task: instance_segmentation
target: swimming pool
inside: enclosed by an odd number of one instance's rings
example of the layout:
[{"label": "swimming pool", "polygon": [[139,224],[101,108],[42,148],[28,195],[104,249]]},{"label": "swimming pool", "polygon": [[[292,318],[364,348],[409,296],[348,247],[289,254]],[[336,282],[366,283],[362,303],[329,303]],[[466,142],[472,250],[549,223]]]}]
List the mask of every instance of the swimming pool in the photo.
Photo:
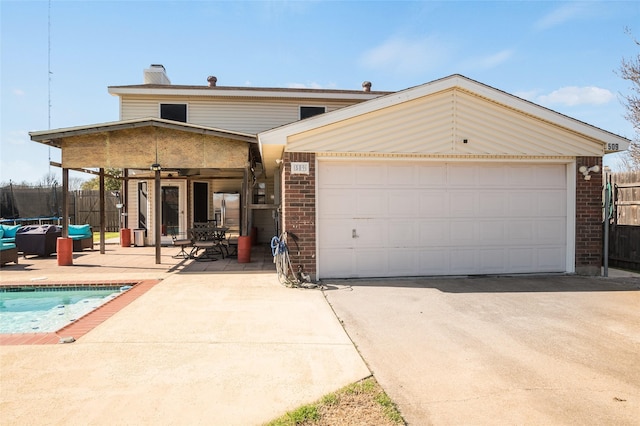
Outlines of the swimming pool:
[{"label": "swimming pool", "polygon": [[128,290],[132,286],[116,286],[32,287],[26,286],[22,287],[0,288],[0,334],[27,333],[40,333],[53,332],[73,322],[107,302],[118,296],[122,292]]}]

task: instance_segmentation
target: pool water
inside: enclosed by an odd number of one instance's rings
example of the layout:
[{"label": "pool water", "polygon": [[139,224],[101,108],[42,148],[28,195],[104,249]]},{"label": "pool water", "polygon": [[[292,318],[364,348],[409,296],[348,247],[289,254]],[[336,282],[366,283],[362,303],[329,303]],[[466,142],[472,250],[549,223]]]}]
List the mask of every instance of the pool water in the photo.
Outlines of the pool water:
[{"label": "pool water", "polygon": [[53,332],[71,323],[117,296],[121,292],[131,287],[109,286],[110,287],[66,288],[26,288],[19,291],[12,290],[8,291],[0,290],[0,334]]}]

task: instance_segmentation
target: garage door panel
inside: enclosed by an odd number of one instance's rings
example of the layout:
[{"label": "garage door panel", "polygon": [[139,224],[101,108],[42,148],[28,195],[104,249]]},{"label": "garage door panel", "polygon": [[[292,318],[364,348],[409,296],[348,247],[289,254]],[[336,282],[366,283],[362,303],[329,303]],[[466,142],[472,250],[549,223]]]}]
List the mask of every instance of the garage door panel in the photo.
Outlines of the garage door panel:
[{"label": "garage door panel", "polygon": [[477,242],[476,228],[476,222],[470,219],[465,220],[456,220],[449,223],[450,244],[453,246],[466,245],[473,245]]},{"label": "garage door panel", "polygon": [[534,224],[529,220],[511,220],[506,223],[507,231],[507,241],[511,244],[520,245],[529,242],[533,241],[533,237],[535,233],[534,228]]},{"label": "garage door panel", "polygon": [[564,245],[566,240],[566,224],[564,220],[560,218],[549,220],[536,219],[533,223],[534,231],[536,235],[535,239],[538,244],[551,244]]},{"label": "garage door panel", "polygon": [[506,191],[508,209],[506,216],[509,217],[527,217],[536,212],[537,210],[536,206],[538,202],[534,199],[532,199],[532,195],[535,197],[535,194],[531,194],[529,191]]},{"label": "garage door panel", "polygon": [[419,269],[418,271],[420,275],[451,275],[449,262],[451,256],[448,249],[424,249],[419,252]]},{"label": "garage door panel", "polygon": [[348,218],[353,216],[353,199],[344,190],[332,189],[327,189],[323,191],[323,199],[318,204],[318,212],[321,217],[343,217]]},{"label": "garage door panel", "polygon": [[[354,164],[326,161],[352,172],[338,172],[335,168],[325,169],[323,160],[319,167],[319,261],[321,277],[356,277],[546,272],[564,271],[566,267],[567,233],[566,165],[461,163],[449,164],[390,162],[373,161],[367,164]],[[322,178],[327,172],[353,178],[349,185],[340,185],[334,178],[329,185]],[[342,204],[334,207],[324,207],[329,202]],[[352,238],[354,229],[358,238]]]},{"label": "garage door panel", "polygon": [[352,237],[352,224],[341,219],[326,219],[322,221],[322,226],[318,229],[320,230],[318,238],[319,247],[334,248],[339,248],[350,249],[354,247],[354,240]]},{"label": "garage door panel", "polygon": [[508,252],[510,271],[518,273],[526,273],[535,271],[535,266],[537,263],[537,253],[535,248],[525,247],[520,247],[516,248],[511,248]]},{"label": "garage door panel", "polygon": [[418,181],[420,187],[433,188],[441,188],[446,185],[447,173],[447,167],[444,165],[427,164],[429,165],[421,165],[418,169]]},{"label": "garage door panel", "polygon": [[451,256],[450,262],[451,266],[451,270],[458,274],[476,274],[480,272],[477,264],[478,251],[473,249],[462,249],[454,248],[450,250]]},{"label": "garage door panel", "polygon": [[477,192],[473,191],[455,191],[450,194],[449,205],[449,213],[451,217],[476,217],[477,212],[478,200]]},{"label": "garage door panel", "polygon": [[564,247],[558,246],[556,247],[544,247],[538,248],[538,266],[544,270],[551,272],[564,272],[565,254]]},{"label": "garage door panel", "polygon": [[319,257],[321,260],[320,267],[324,269],[322,265],[326,264],[331,271],[331,277],[338,278],[346,278],[352,276],[354,268],[353,250],[345,249],[332,249],[319,249]]},{"label": "garage door panel", "polygon": [[460,164],[451,164],[448,169],[447,180],[447,186],[451,188],[468,188],[471,186],[476,186],[477,178],[477,169],[475,166],[471,166]]},{"label": "garage door panel", "polygon": [[414,193],[413,198],[419,199],[419,217],[432,217],[436,218],[449,216],[449,194],[447,191],[439,190],[431,190],[429,191],[420,191],[416,196]]},{"label": "garage door panel", "polygon": [[416,179],[415,173],[416,167],[400,164],[394,165],[390,164],[387,166],[388,174],[388,184],[394,187],[398,187],[402,189],[407,187],[411,187],[415,185]]},{"label": "garage door panel", "polygon": [[420,241],[420,245],[424,247],[444,246],[449,244],[450,239],[449,234],[449,222],[441,219],[442,220],[429,220],[431,221],[423,220],[418,223]]},{"label": "garage door panel", "polygon": [[388,272],[387,276],[406,276],[419,275],[417,266],[418,264],[418,253],[416,250],[403,248],[405,249],[389,250],[388,255],[389,260],[388,267]]},{"label": "garage door panel", "polygon": [[555,191],[546,191],[537,194],[538,212],[538,216],[547,216],[549,217],[553,216],[557,217],[566,215],[566,192],[562,190],[557,190]]},{"label": "garage door panel", "polygon": [[566,169],[562,167],[558,167],[557,165],[540,165],[534,168],[535,173],[534,186],[537,188],[551,188],[566,189],[566,181],[565,177],[566,173]]},{"label": "garage door panel", "polygon": [[379,187],[382,185],[386,185],[387,173],[383,163],[374,163],[372,164],[361,164],[355,166],[355,185],[359,187],[369,187],[374,186]]},{"label": "garage door panel", "polygon": [[323,163],[322,168],[322,185],[326,187],[334,186],[338,187],[349,188],[353,187],[355,182],[354,178],[355,174],[354,169],[349,167],[345,167],[343,163]]},{"label": "garage door panel", "polygon": [[393,248],[405,248],[410,247],[412,248],[419,247],[420,243],[420,233],[416,232],[416,223],[412,220],[393,220],[388,222],[388,247]]},{"label": "garage door panel", "polygon": [[502,191],[488,191],[480,195],[478,201],[478,216],[487,218],[494,217],[502,217],[506,216],[507,210],[507,201]]},{"label": "garage door panel", "polygon": [[387,246],[387,239],[389,223],[385,220],[375,219],[355,219],[353,222],[353,227],[350,231],[351,235],[355,229],[356,238],[353,238],[355,246],[364,249]]},{"label": "garage door panel", "polygon": [[[366,276],[379,277],[388,276],[388,251],[382,248],[377,249],[368,249],[360,250],[355,252],[355,276]],[[357,271],[364,271],[365,275],[362,275]]]},{"label": "garage door panel", "polygon": [[498,187],[503,188],[508,181],[507,178],[507,171],[505,167],[498,165],[493,166],[478,166],[477,171],[477,179],[475,185],[484,188],[494,187]]},{"label": "garage door panel", "polygon": [[355,218],[365,218],[388,217],[388,200],[386,194],[381,194],[379,190],[374,190],[369,189],[357,191],[359,192],[349,201],[349,205],[355,205]]},{"label": "garage door panel", "polygon": [[491,245],[491,246],[504,244],[504,242],[506,239],[505,223],[501,220],[483,220],[478,227],[478,238],[482,246],[483,245]]},{"label": "garage door panel", "polygon": [[479,272],[485,274],[497,274],[506,272],[507,268],[505,252],[505,248],[495,248],[491,249],[484,249],[479,252]]},{"label": "garage door panel", "polygon": [[420,199],[414,196],[415,191],[403,190],[396,190],[388,194],[388,207],[389,217],[416,217],[420,211]]}]

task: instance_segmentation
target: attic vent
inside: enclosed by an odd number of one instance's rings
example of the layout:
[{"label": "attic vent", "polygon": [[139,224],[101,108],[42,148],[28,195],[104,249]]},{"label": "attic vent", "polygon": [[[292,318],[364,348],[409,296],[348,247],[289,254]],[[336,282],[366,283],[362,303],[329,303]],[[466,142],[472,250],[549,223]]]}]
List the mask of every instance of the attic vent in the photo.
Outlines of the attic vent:
[{"label": "attic vent", "polygon": [[364,92],[369,92],[371,91],[372,83],[369,81],[364,81],[362,84],[362,85]]},{"label": "attic vent", "polygon": [[207,79],[209,87],[216,87],[217,79],[217,77],[213,76],[208,76]]},{"label": "attic vent", "polygon": [[144,70],[144,78],[143,80],[144,84],[155,84],[170,85],[171,83],[166,73],[164,66],[160,64],[151,64],[150,67]]}]

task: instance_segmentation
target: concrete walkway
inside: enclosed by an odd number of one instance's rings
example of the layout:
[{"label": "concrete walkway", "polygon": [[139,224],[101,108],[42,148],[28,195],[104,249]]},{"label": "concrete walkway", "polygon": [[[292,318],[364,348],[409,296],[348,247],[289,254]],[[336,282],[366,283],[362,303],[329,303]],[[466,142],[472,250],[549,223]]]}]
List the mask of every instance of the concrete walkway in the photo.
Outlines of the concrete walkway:
[{"label": "concrete walkway", "polygon": [[[20,267],[4,267],[0,272],[0,281],[56,280],[139,278],[159,278],[164,280],[102,324],[71,345],[0,346],[0,411],[3,425],[46,424],[74,425],[99,424],[172,425],[214,424],[221,425],[258,425],[369,375],[369,371],[333,313],[320,291],[291,289],[281,286],[273,272],[261,271],[254,264],[251,271],[203,272],[199,263],[170,258],[175,248],[166,248],[162,265],[154,265],[153,248],[111,248],[107,255],[89,252],[78,255],[70,268],[46,264],[52,259],[20,259]],[[195,270],[188,272],[193,262]]]}]

